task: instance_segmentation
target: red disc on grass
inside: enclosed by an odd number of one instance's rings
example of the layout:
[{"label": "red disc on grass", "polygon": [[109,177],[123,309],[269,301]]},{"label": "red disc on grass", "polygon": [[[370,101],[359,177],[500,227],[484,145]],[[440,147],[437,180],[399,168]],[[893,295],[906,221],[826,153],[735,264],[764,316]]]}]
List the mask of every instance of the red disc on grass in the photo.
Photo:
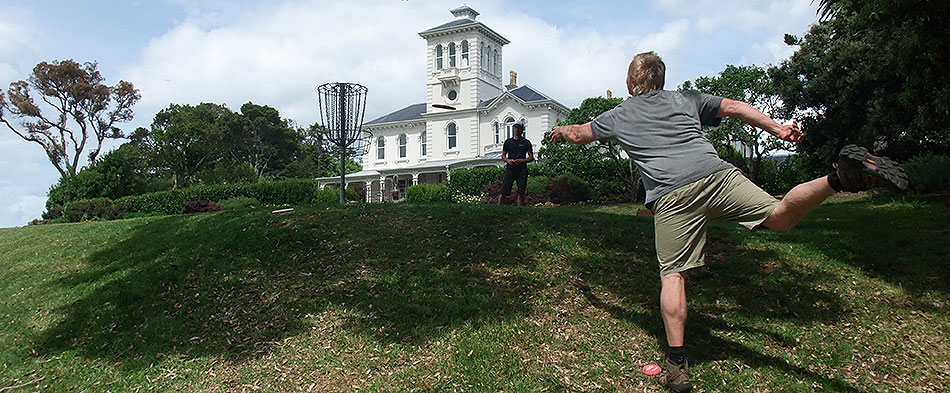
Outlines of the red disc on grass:
[{"label": "red disc on grass", "polygon": [[658,374],[662,371],[661,370],[660,366],[653,364],[650,364],[643,366],[642,371],[644,374],[652,376]]}]

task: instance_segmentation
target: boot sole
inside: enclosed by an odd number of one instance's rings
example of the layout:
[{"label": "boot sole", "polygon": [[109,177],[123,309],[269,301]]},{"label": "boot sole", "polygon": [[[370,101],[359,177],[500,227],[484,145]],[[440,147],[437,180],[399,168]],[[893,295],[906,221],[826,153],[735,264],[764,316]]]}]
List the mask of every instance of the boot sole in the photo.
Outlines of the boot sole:
[{"label": "boot sole", "polygon": [[[906,191],[909,185],[909,181],[905,172],[897,162],[885,157],[876,156],[872,154],[865,148],[855,145],[847,145],[840,150],[839,156],[855,161],[861,167],[863,172],[867,173],[884,180],[899,190]],[[865,163],[869,163],[875,166],[876,169],[869,168]]]}]

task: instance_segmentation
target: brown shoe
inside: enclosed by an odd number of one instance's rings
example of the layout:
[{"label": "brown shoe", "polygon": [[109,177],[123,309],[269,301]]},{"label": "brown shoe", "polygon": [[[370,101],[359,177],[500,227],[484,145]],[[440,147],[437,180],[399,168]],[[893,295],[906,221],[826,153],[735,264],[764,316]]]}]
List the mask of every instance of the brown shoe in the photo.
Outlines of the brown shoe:
[{"label": "brown shoe", "polygon": [[829,175],[829,184],[837,191],[859,192],[875,188],[886,187],[905,191],[908,187],[907,175],[898,163],[886,157],[881,157],[873,155],[865,148],[855,145],[847,145],[841,149],[835,171]]},{"label": "brown shoe", "polygon": [[690,391],[692,387],[688,374],[688,362],[684,362],[684,364],[680,366],[672,363],[666,360],[663,366],[663,370],[660,376],[660,383],[662,384],[674,392],[680,393]]}]

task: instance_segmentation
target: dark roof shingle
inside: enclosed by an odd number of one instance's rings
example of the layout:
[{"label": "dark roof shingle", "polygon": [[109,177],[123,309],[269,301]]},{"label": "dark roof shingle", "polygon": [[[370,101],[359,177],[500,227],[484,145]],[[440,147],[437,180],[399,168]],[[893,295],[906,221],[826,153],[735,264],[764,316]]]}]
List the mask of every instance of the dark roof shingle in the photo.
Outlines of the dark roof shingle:
[{"label": "dark roof shingle", "polygon": [[373,120],[364,125],[371,125],[387,123],[408,121],[415,120],[419,120],[423,119],[423,115],[426,111],[426,103],[421,103],[419,104],[414,104]]}]

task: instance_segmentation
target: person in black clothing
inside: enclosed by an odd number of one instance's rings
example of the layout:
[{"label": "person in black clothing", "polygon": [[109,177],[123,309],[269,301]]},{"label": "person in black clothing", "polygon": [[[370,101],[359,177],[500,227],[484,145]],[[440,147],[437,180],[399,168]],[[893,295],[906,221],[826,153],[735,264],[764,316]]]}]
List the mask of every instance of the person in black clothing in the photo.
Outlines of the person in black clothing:
[{"label": "person in black clothing", "polygon": [[524,206],[524,199],[528,174],[527,163],[532,162],[534,160],[531,142],[523,137],[524,129],[524,124],[517,123],[513,125],[514,133],[514,137],[508,139],[504,142],[502,155],[502,159],[506,164],[506,168],[502,186],[502,192],[499,198],[499,204],[504,204],[505,199],[509,197],[511,193],[513,182],[517,179],[518,190],[517,206]]}]

